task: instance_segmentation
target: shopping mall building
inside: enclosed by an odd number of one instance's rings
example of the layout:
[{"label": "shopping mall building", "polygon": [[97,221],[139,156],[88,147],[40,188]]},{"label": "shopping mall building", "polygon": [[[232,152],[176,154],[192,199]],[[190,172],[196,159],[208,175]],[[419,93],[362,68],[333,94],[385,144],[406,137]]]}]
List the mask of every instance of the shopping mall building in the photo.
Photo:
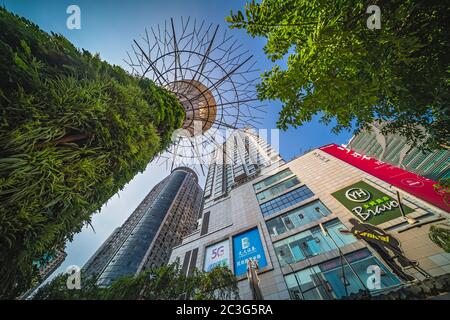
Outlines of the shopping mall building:
[{"label": "shopping mall building", "polygon": [[[449,217],[449,198],[433,189],[434,182],[404,170],[333,144],[313,150],[286,163],[261,138],[243,135],[234,138],[236,148],[231,153],[232,163],[225,164],[224,150],[216,149],[216,165],[210,167],[205,188],[204,205],[197,229],[173,249],[170,261],[179,259],[183,272],[189,274],[196,268],[207,271],[218,265],[228,265],[237,277],[241,299],[253,299],[256,292],[261,292],[264,299],[339,299],[361,290],[368,290],[372,296],[409,282],[450,272],[450,255],[429,239],[430,227],[445,222]],[[257,269],[258,279],[247,279],[252,268]]]}]

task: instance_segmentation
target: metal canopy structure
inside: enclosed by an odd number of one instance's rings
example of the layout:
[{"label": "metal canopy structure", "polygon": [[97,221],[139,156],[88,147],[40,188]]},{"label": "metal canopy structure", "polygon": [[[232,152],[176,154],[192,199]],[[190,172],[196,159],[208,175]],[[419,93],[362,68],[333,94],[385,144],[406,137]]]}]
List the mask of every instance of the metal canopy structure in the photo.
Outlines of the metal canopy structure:
[{"label": "metal canopy structure", "polygon": [[190,167],[200,174],[205,174],[204,167],[208,165],[210,156],[216,147],[225,141],[227,129],[251,128],[259,125],[264,106],[256,98],[256,84],[259,78],[254,59],[226,29],[220,33],[219,25],[209,24],[189,17],[176,23],[172,18],[161,25],[146,30],[139,40],[133,40],[132,51],[128,52],[126,62],[134,75],[148,78],[176,95],[185,109],[186,115],[183,125],[183,133],[177,132],[172,144],[165,154],[161,155],[157,161],[172,170],[180,165]]}]

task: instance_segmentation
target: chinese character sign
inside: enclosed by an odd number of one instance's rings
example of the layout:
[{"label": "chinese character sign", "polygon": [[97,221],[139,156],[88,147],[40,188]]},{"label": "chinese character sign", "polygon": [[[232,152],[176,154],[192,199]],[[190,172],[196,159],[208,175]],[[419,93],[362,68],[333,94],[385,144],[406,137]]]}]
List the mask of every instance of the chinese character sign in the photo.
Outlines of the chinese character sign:
[{"label": "chinese character sign", "polygon": [[405,191],[427,202],[450,213],[449,195],[435,190],[434,186],[437,182],[389,164],[358,153],[343,146],[339,146],[335,144],[331,144],[319,148],[328,154],[345,162],[365,172]]},{"label": "chinese character sign", "polygon": [[204,271],[210,272],[214,268],[218,266],[225,266],[230,267],[230,263],[229,261],[230,257],[229,250],[229,242],[230,241],[226,240],[219,243],[210,246],[206,248],[205,253]]},{"label": "chinese character sign", "polygon": [[245,274],[247,271],[247,262],[251,259],[256,259],[258,263],[260,269],[267,266],[267,261],[264,252],[263,246],[260,237],[258,229],[255,228],[233,237],[233,247],[234,267],[235,275],[238,276]]}]

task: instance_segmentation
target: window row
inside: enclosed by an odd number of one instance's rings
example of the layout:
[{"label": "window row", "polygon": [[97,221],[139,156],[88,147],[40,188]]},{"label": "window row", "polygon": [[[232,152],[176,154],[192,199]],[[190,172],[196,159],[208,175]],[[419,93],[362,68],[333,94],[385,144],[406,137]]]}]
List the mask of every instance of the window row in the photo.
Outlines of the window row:
[{"label": "window row", "polygon": [[271,198],[300,183],[300,182],[297,177],[293,176],[295,177],[290,178],[271,187],[261,192],[256,195],[259,202],[263,202],[265,200],[269,198]]},{"label": "window row", "polygon": [[319,226],[313,228],[297,234],[280,241],[274,243],[275,251],[281,266],[283,266],[297,262],[327,252],[337,249],[336,246],[341,247],[357,241],[355,237],[351,234],[339,232],[342,230],[346,230],[345,226],[337,219],[336,219],[324,224],[328,231],[329,236],[325,236]]},{"label": "window row", "polygon": [[298,188],[278,197],[268,201],[260,205],[260,208],[264,216],[268,216],[280,211],[293,205],[303,201],[309,198],[314,196],[311,190],[306,186],[302,186]]},{"label": "window row", "polygon": [[267,227],[271,236],[277,236],[282,234],[288,231],[316,221],[330,214],[330,211],[318,200],[317,200],[305,205],[294,209],[284,214],[266,222]]},{"label": "window row", "polygon": [[262,189],[277,182],[290,175],[292,175],[292,171],[290,169],[286,169],[282,171],[281,171],[276,174],[269,177],[255,184],[254,187],[255,191],[261,190]]}]

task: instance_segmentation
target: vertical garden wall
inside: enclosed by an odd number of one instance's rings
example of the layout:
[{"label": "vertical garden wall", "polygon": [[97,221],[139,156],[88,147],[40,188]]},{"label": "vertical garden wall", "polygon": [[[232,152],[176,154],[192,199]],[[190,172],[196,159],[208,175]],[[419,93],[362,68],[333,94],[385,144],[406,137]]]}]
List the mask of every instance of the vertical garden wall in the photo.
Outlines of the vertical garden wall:
[{"label": "vertical garden wall", "polygon": [[37,278],[37,270],[33,269],[32,262],[62,246],[89,222],[92,214],[96,211],[139,172],[143,171],[149,162],[169,145],[172,132],[181,126],[184,118],[183,108],[172,94],[148,80],[133,77],[117,66],[113,66],[86,51],[80,51],[61,35],[45,33],[31,22],[10,13],[2,8],[0,12],[0,290],[0,297],[6,298],[15,296],[30,286]]}]

